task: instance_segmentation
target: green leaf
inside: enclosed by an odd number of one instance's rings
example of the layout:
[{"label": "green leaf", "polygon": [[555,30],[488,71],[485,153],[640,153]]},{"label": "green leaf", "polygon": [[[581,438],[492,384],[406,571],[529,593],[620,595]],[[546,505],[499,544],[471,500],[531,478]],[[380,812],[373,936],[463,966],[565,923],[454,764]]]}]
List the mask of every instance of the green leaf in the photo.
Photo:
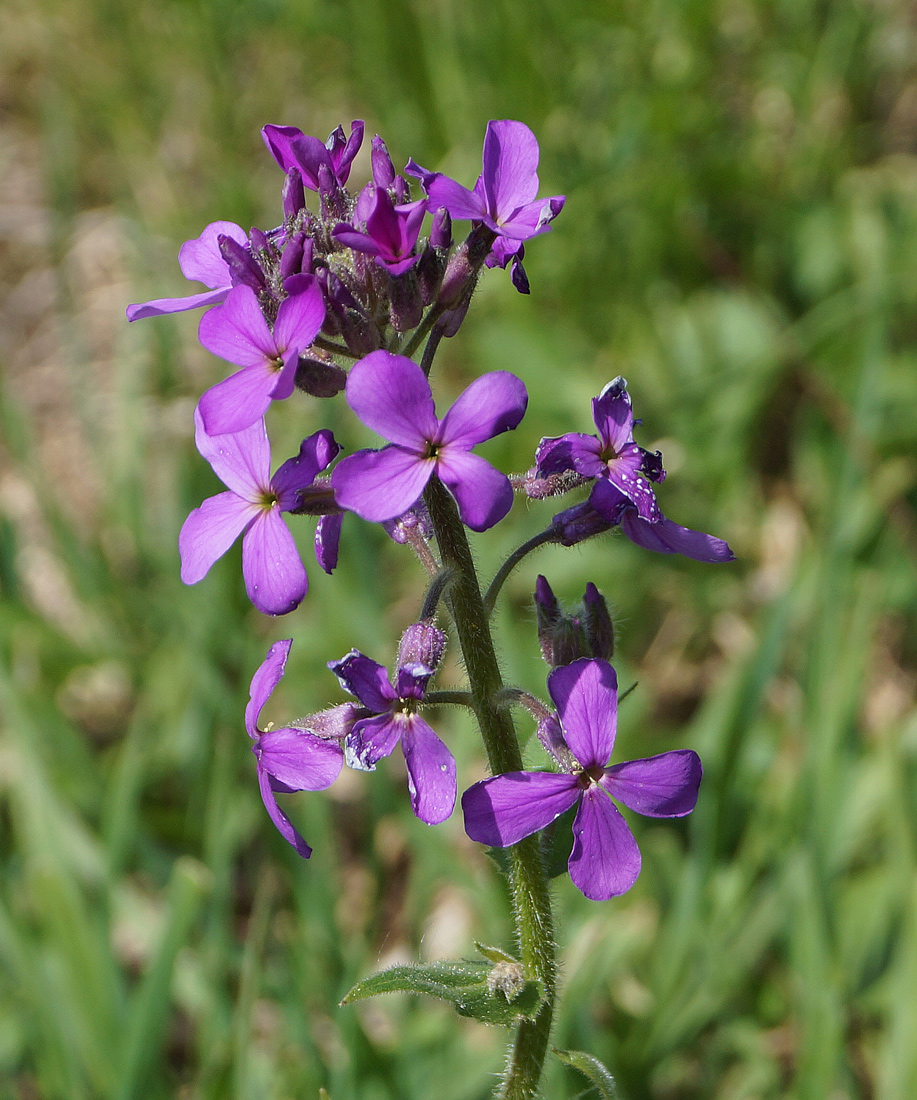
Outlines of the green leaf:
[{"label": "green leaf", "polygon": [[605,1066],[595,1057],[586,1053],[578,1051],[564,1051],[552,1048],[554,1053],[561,1061],[584,1074],[596,1088],[602,1100],[620,1100],[620,1096],[614,1079]]},{"label": "green leaf", "polygon": [[385,993],[404,992],[430,995],[450,1002],[460,1015],[495,1025],[512,1025],[520,1016],[534,1017],[543,1001],[542,983],[525,978],[520,963],[500,959],[496,964],[475,960],[444,961],[426,965],[395,966],[371,976],[358,984],[343,998],[342,1005]]},{"label": "green leaf", "polygon": [[482,944],[478,941],[474,941],[474,945],[482,956],[486,959],[495,964],[502,963],[514,963],[518,964],[518,960],[514,957],[500,948]]}]

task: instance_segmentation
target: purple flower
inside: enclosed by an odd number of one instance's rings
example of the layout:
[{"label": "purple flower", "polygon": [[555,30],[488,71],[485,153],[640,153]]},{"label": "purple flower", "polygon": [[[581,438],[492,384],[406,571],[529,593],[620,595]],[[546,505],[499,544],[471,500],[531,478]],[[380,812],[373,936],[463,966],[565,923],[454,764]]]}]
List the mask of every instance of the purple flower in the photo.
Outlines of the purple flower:
[{"label": "purple flower", "polygon": [[568,757],[568,774],[523,772],[508,773],[474,784],[462,797],[466,833],[475,841],[495,847],[507,847],[545,827],[574,805],[579,804],[573,826],[574,844],[568,865],[573,883],[590,899],[603,900],[625,893],[637,879],[641,864],[640,852],[626,822],[607,795],[611,795],[633,811],[653,817],[680,817],[694,810],[702,774],[700,759],[692,750],[675,750],[649,758],[607,766],[615,742],[617,714],[617,679],[613,667],[603,660],[581,659],[551,671],[547,685],[556,707],[560,726],[548,740],[557,745],[559,758]]},{"label": "purple flower", "polygon": [[247,592],[254,605],[265,614],[281,615],[293,610],[305,596],[309,582],[294,541],[280,514],[298,507],[298,491],[312,484],[317,474],[328,466],[340,449],[329,430],[321,430],[303,441],[298,457],[288,460],[270,478],[270,447],[263,419],[233,435],[209,436],[204,430],[199,413],[195,413],[195,444],[230,491],[209,498],[191,512],[180,531],[181,577],[186,584],[196,584],[242,534],[242,568]]},{"label": "purple flower", "polygon": [[377,185],[372,191],[365,223],[365,232],[361,232],[349,224],[339,224],[333,231],[332,236],[342,244],[354,250],[375,257],[377,263],[394,276],[400,275],[416,264],[420,257],[414,254],[420,230],[426,211],[426,199],[396,207],[387,191]]},{"label": "purple flower", "polygon": [[243,369],[205,392],[199,404],[203,425],[209,435],[224,435],[241,431],[262,417],[272,400],[286,399],[293,391],[299,354],[311,345],[325,320],[325,303],[318,281],[311,275],[295,275],[285,282],[290,295],[281,303],[272,330],[268,325],[254,292],[249,286],[237,286],[228,295],[223,305],[207,312],[200,321],[199,340],[206,349]]},{"label": "purple flower", "polygon": [[634,442],[632,432],[635,423],[625,379],[618,377],[609,383],[593,401],[593,415],[599,436],[571,433],[561,437],[543,438],[536,452],[537,471],[540,478],[572,470],[585,478],[606,478],[635,505],[641,518],[655,523],[660,517],[654,494],[646,479],[659,482],[665,477],[660,454],[648,452]]},{"label": "purple flower", "polygon": [[698,561],[713,563],[732,561],[735,556],[725,541],[714,536],[680,526],[659,513],[656,521],[647,521],[639,515],[636,505],[609,480],[596,481],[588,500],[573,506],[554,516],[552,524],[557,533],[557,540],[568,547],[618,526],[631,541],[647,549],[662,553],[678,553]]},{"label": "purple flower", "polygon": [[295,127],[268,125],[262,128],[262,136],[268,149],[280,167],[287,173],[292,167],[298,170],[306,187],[315,192],[320,190],[320,176],[327,173],[342,187],[346,184],[352,163],[362,143],[365,124],[360,119],[352,122],[350,138],[345,136],[342,126],[337,126],[324,146],[318,138],[306,135]]},{"label": "purple flower", "polygon": [[219,237],[225,236],[240,246],[248,245],[248,236],[241,227],[232,222],[218,221],[207,226],[199,237],[185,242],[179,252],[179,262],[182,272],[187,279],[200,281],[211,290],[179,298],[153,300],[145,303],[128,305],[126,312],[128,321],[193,309],[200,306],[213,305],[224,301],[231,289],[233,282],[230,269],[220,250]]},{"label": "purple flower", "polygon": [[[385,668],[355,649],[342,659],[328,664],[346,690],[355,696],[372,715],[357,721],[344,742],[348,765],[362,770],[373,770],[380,759],[391,754],[400,740],[407,768],[412,808],[418,818],[428,824],[438,824],[451,816],[456,796],[456,774],[454,757],[417,711],[437,662],[435,644],[428,646],[431,655],[429,664],[411,659],[417,655],[405,650],[418,648],[416,635],[408,632],[400,650],[394,688],[389,680]],[[438,635],[443,633],[428,624],[414,624]]]},{"label": "purple flower", "polygon": [[501,245],[499,262],[504,266],[509,257],[517,252],[520,243],[546,231],[564,205],[565,196],[536,200],[539,183],[537,172],[540,151],[535,136],[525,124],[510,120],[491,120],[487,126],[483,151],[483,170],[471,191],[440,173],[427,171],[411,161],[405,171],[421,180],[430,200],[429,209],[445,208],[454,219],[466,219],[482,223],[499,236],[513,242],[515,246]]},{"label": "purple flower", "polygon": [[252,750],[256,758],[259,789],[267,812],[280,833],[304,858],[309,858],[312,851],[277,804],[274,792],[287,793],[297,791],[326,789],[335,781],[343,766],[343,752],[338,742],[295,727],[286,727],[261,731],[258,726],[260,712],[283,675],[292,642],[288,639],[274,643],[251,681],[249,702],[245,714],[246,729],[253,741]]},{"label": "purple flower", "polygon": [[477,378],[459,397],[441,421],[436,416],[430,385],[421,368],[409,359],[378,350],[356,363],[349,375],[346,390],[347,401],[360,420],[392,443],[379,451],[361,451],[339,462],[331,478],[338,503],[369,521],[382,522],[404,514],[418,501],[431,477],[436,475],[455,496],[463,523],[475,531],[485,531],[504,517],[512,506],[513,492],[508,478],[482,458],[471,453],[473,446],[519,425],[526,409],[527,395],[523,382],[508,372],[493,372]]}]

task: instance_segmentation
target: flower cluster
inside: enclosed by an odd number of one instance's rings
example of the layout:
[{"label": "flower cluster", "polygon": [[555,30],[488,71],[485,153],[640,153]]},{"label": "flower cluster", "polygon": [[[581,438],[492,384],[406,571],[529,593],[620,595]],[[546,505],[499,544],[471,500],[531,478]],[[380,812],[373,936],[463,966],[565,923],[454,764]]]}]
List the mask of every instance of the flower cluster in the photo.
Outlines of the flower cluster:
[{"label": "flower cluster", "polygon": [[[422,611],[402,638],[391,679],[384,666],[355,649],[327,665],[356,702],[341,703],[296,724],[262,731],[258,715],[283,675],[292,641],[275,642],[252,682],[246,719],[265,808],[281,834],[304,857],[311,851],[277,803],[276,794],[327,788],[345,765],[370,772],[401,744],[414,814],[431,826],[449,818],[457,801],[456,760],[420,711],[441,701],[471,704],[469,693],[429,691],[443,659],[447,636],[435,623],[437,606],[453,582],[441,532],[432,526],[432,494],[444,491],[461,529],[484,533],[507,517],[517,493],[537,501],[591,486],[588,496],[554,516],[540,541],[569,545],[617,527],[642,547],[711,562],[729,561],[733,554],[722,540],[673,524],[659,510],[654,487],[666,477],[661,456],[635,443],[631,400],[623,378],[612,380],[591,404],[597,434],[574,433],[540,440],[529,472],[511,477],[474,452],[477,445],[519,426],[527,409],[527,388],[515,374],[500,370],[477,377],[439,418],[429,376],[438,341],[459,331],[483,268],[509,268],[514,287],[530,292],[523,261],[526,242],[548,231],[565,197],[538,198],[538,141],[524,123],[501,119],[486,126],[481,174],[471,188],[409,160],[400,174],[379,135],[370,144],[371,179],[358,191],[347,186],[364,137],[362,121],[334,131],[325,144],[293,127],[270,125],[262,129],[266,147],[284,175],[281,224],[267,231],[216,221],[180,249],[181,272],[207,288],[184,297],[159,299],[128,307],[128,320],[205,307],[198,333],[203,347],[236,369],[202,395],[195,412],[195,445],[227,488],[190,511],[179,538],[182,580],[194,585],[241,536],[243,578],[252,604],[268,615],[295,610],[308,592],[307,574],[286,519],[303,515],[316,516],[315,558],[327,573],[337,565],[344,515],[384,525],[394,542],[412,547],[432,578]],[[469,837],[492,846],[514,845],[577,805],[570,869],[573,882],[590,898],[608,898],[630,888],[641,863],[632,834],[607,795],[650,817],[682,816],[695,804],[702,769],[695,753],[685,750],[609,766],[616,731],[617,693],[611,620],[596,586],[589,584],[580,611],[565,617],[543,577],[536,593],[542,651],[551,668],[547,686],[557,714],[532,698],[540,739],[557,771],[508,771],[471,786],[461,798]],[[329,429],[316,430],[272,475],[267,419],[298,390],[321,402],[341,395],[359,422],[382,438],[382,446],[345,455]],[[453,241],[453,224],[471,222],[464,241]]]}]

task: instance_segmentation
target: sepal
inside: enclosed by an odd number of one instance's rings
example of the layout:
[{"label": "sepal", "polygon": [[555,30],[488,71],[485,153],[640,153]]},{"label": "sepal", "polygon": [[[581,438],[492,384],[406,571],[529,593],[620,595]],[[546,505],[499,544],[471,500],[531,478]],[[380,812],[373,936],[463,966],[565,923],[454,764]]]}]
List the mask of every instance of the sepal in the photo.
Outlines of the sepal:
[{"label": "sepal", "polygon": [[621,1100],[620,1095],[614,1078],[604,1065],[595,1057],[586,1053],[578,1051],[565,1051],[552,1048],[552,1052],[560,1061],[584,1074],[590,1081],[601,1100]]}]

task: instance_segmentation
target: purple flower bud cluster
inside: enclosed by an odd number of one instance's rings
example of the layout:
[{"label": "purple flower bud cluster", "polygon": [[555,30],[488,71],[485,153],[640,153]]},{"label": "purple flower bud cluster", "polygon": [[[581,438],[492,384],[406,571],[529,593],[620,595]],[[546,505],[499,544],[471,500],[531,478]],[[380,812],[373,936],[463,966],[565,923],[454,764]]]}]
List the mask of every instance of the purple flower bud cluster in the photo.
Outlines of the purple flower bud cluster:
[{"label": "purple flower bud cluster", "polygon": [[[371,179],[358,191],[347,186],[364,137],[362,121],[335,130],[325,144],[293,127],[269,125],[261,133],[282,174],[282,223],[269,231],[216,221],[179,250],[182,273],[207,288],[186,297],[160,299],[128,307],[128,320],[205,307],[198,338],[206,349],[235,369],[201,396],[194,416],[196,446],[226,488],[192,510],[180,531],[181,578],[197,584],[240,537],[243,579],[252,604],[267,615],[289,614],[307,595],[308,578],[288,522],[291,516],[317,516],[314,547],[319,566],[330,574],[338,563],[345,514],[382,525],[396,544],[411,546],[432,578],[423,609],[402,638],[392,672],[356,649],[327,665],[353,699],[276,730],[259,728],[260,712],[283,676],[292,640],[276,642],[252,680],[246,719],[264,805],[281,835],[305,858],[312,852],[278,804],[276,795],[328,788],[344,766],[369,772],[401,745],[413,813],[429,825],[449,818],[457,800],[456,760],[421,712],[441,699],[470,705],[468,692],[446,691],[431,699],[429,684],[442,665],[447,636],[434,623],[438,601],[449,596],[454,570],[433,520],[435,501],[446,501],[459,531],[485,532],[508,516],[516,491],[536,501],[591,485],[588,498],[556,515],[541,540],[570,545],[617,526],[644,548],[715,562],[733,558],[726,542],[670,523],[659,510],[654,489],[665,477],[661,456],[636,444],[630,396],[623,378],[612,380],[592,403],[596,434],[574,433],[540,440],[530,472],[512,478],[475,453],[476,446],[520,425],[528,403],[525,383],[505,370],[479,376],[438,416],[429,374],[437,343],[459,331],[482,269],[508,267],[517,290],[530,291],[523,261],[525,243],[549,230],[565,197],[538,198],[539,144],[524,123],[502,119],[487,124],[480,176],[471,188],[409,161],[400,175],[379,135],[370,144]],[[539,577],[535,595],[541,650],[551,669],[547,686],[556,711],[512,688],[536,716],[538,736],[557,772],[510,771],[475,784],[462,797],[466,830],[473,839],[495,846],[513,845],[577,806],[569,873],[589,898],[609,898],[631,887],[641,858],[629,829],[608,796],[650,817],[681,816],[693,809],[701,776],[700,760],[687,750],[609,766],[616,731],[617,687],[613,666],[614,628],[604,599],[590,582],[578,608],[564,613],[545,577]],[[345,455],[329,429],[315,431],[273,473],[266,419],[296,391],[322,401],[342,396],[360,424],[381,436],[382,446]],[[454,223],[472,223],[464,241],[453,241]],[[421,364],[411,357],[427,337]]]}]

